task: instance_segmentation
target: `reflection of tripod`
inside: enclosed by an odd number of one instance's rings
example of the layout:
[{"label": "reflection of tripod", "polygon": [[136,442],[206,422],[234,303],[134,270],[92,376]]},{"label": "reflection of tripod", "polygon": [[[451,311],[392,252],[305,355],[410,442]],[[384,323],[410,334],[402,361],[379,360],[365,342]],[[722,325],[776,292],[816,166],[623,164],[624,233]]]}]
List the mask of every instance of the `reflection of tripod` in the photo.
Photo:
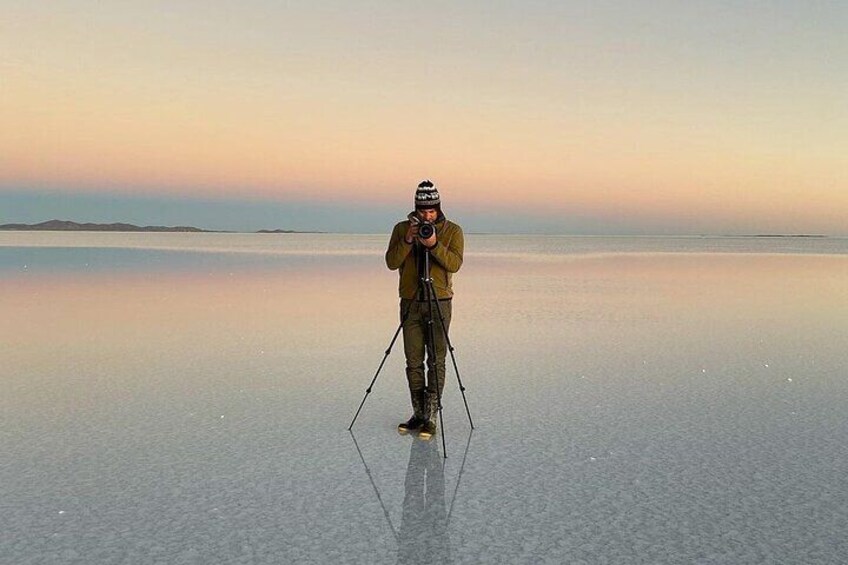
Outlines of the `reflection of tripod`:
[{"label": "reflection of tripod", "polygon": [[[415,438],[410,448],[410,456],[405,483],[403,518],[408,518],[419,527],[423,521],[420,516],[414,516],[414,508],[408,504],[423,495],[432,497],[431,501],[442,507],[440,512],[435,513],[429,523],[435,528],[435,532],[443,535],[441,543],[449,543],[448,533],[453,510],[458,494],[473,434],[473,429],[469,434],[447,515],[444,515],[445,494],[444,465],[426,465],[432,461],[427,456],[438,456],[427,448],[429,443]],[[390,529],[398,545],[399,554],[403,554],[406,547],[415,542],[412,538],[419,538],[419,528],[405,528],[402,522],[400,533],[395,527],[363,454],[351,429],[351,437]],[[415,481],[415,475],[421,475],[421,465],[429,467],[424,471],[431,480],[430,484],[421,485],[421,481]],[[426,489],[422,494],[421,490],[422,486]],[[422,453],[426,459],[422,461]]]},{"label": "reflection of tripod", "polygon": [[439,322],[450,354],[470,425],[474,429],[465,394],[465,388],[461,380],[454,354],[454,349],[449,338],[447,326],[443,317],[430,273],[430,251],[422,246],[423,252],[423,267],[420,271],[418,285],[415,298],[408,303],[401,317],[400,323],[382,360],[348,429],[351,430],[363,406],[399,335],[415,301],[422,297],[427,301],[429,313],[427,320],[426,348],[427,354],[427,365],[432,366],[432,380],[430,371],[426,371],[426,390],[432,392],[435,388],[437,399],[437,405],[442,432],[443,454],[446,459],[446,450],[441,397],[442,389],[439,385],[438,365],[436,355],[436,330],[434,326],[434,313],[438,315]]}]

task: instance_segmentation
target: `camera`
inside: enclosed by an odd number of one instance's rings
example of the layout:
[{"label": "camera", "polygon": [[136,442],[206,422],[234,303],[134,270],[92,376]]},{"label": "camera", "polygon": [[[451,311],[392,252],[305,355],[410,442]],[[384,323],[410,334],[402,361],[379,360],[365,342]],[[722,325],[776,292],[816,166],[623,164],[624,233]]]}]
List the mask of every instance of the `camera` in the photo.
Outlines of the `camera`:
[{"label": "camera", "polygon": [[429,222],[423,221],[413,212],[408,215],[408,219],[412,225],[418,226],[418,236],[422,239],[428,239],[436,233],[436,229],[434,224]]},{"label": "camera", "polygon": [[418,224],[418,236],[423,239],[428,239],[434,235],[436,231],[435,227],[432,223],[428,222],[422,222]]}]

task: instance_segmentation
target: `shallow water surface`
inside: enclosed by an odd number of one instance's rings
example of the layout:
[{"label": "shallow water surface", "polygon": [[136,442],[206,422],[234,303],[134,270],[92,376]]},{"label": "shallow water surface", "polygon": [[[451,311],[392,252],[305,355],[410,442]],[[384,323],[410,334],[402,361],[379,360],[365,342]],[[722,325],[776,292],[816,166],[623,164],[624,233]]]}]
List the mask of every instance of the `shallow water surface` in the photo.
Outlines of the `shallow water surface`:
[{"label": "shallow water surface", "polygon": [[0,234],[0,339],[5,351],[0,373],[0,555],[10,563],[413,563],[424,560],[446,563],[840,563],[848,549],[843,537],[848,525],[846,345],[848,341],[848,241],[831,239],[587,238],[468,236],[465,265],[456,276],[452,340],[476,430],[472,433],[450,361],[444,409],[446,460],[440,436],[430,443],[396,435],[395,425],[408,416],[401,345],[392,352],[350,434],[347,428],[397,327],[396,275],[383,266],[384,236],[217,234]]}]

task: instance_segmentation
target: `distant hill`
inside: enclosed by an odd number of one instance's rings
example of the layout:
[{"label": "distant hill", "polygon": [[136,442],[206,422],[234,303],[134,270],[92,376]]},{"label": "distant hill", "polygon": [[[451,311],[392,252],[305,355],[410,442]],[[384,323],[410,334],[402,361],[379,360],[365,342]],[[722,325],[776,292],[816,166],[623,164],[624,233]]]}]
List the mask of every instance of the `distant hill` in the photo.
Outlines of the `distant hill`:
[{"label": "distant hill", "polygon": [[8,224],[0,225],[0,230],[41,231],[101,231],[124,232],[207,232],[211,231],[189,226],[168,227],[164,226],[137,226],[132,224],[122,223],[99,224],[93,223],[80,223],[63,220],[50,220],[36,224]]},{"label": "distant hill", "polygon": [[[86,231],[109,232],[187,232],[210,233],[231,233],[220,230],[207,230],[189,226],[141,226],[125,223],[111,223],[107,224],[91,223],[79,223],[71,221],[55,219],[36,224],[8,224],[0,225],[0,230],[15,231]],[[301,232],[293,230],[275,229],[273,230],[260,230],[256,233],[286,234],[295,233],[323,233],[321,232]]]}]

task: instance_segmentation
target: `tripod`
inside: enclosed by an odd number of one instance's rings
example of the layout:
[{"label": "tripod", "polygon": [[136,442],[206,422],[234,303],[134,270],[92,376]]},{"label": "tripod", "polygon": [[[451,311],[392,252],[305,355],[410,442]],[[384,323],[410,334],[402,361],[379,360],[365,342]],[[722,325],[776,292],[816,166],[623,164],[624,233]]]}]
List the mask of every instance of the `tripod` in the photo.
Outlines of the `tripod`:
[{"label": "tripod", "polygon": [[465,388],[462,382],[454,354],[454,349],[449,338],[448,331],[435,290],[430,272],[430,250],[423,246],[423,267],[420,271],[416,297],[407,304],[400,322],[377,370],[369,385],[356,413],[348,428],[350,432],[359,415],[400,333],[413,305],[418,298],[423,296],[428,305],[426,350],[428,359],[428,366],[432,362],[432,377],[435,382],[431,382],[431,375],[429,370],[426,374],[426,390],[432,391],[434,386],[436,391],[444,457],[447,458],[442,409],[441,387],[439,385],[438,365],[436,357],[436,330],[434,326],[434,312],[438,318],[452,362],[462,396],[471,429],[474,429],[473,423],[465,394]]}]

